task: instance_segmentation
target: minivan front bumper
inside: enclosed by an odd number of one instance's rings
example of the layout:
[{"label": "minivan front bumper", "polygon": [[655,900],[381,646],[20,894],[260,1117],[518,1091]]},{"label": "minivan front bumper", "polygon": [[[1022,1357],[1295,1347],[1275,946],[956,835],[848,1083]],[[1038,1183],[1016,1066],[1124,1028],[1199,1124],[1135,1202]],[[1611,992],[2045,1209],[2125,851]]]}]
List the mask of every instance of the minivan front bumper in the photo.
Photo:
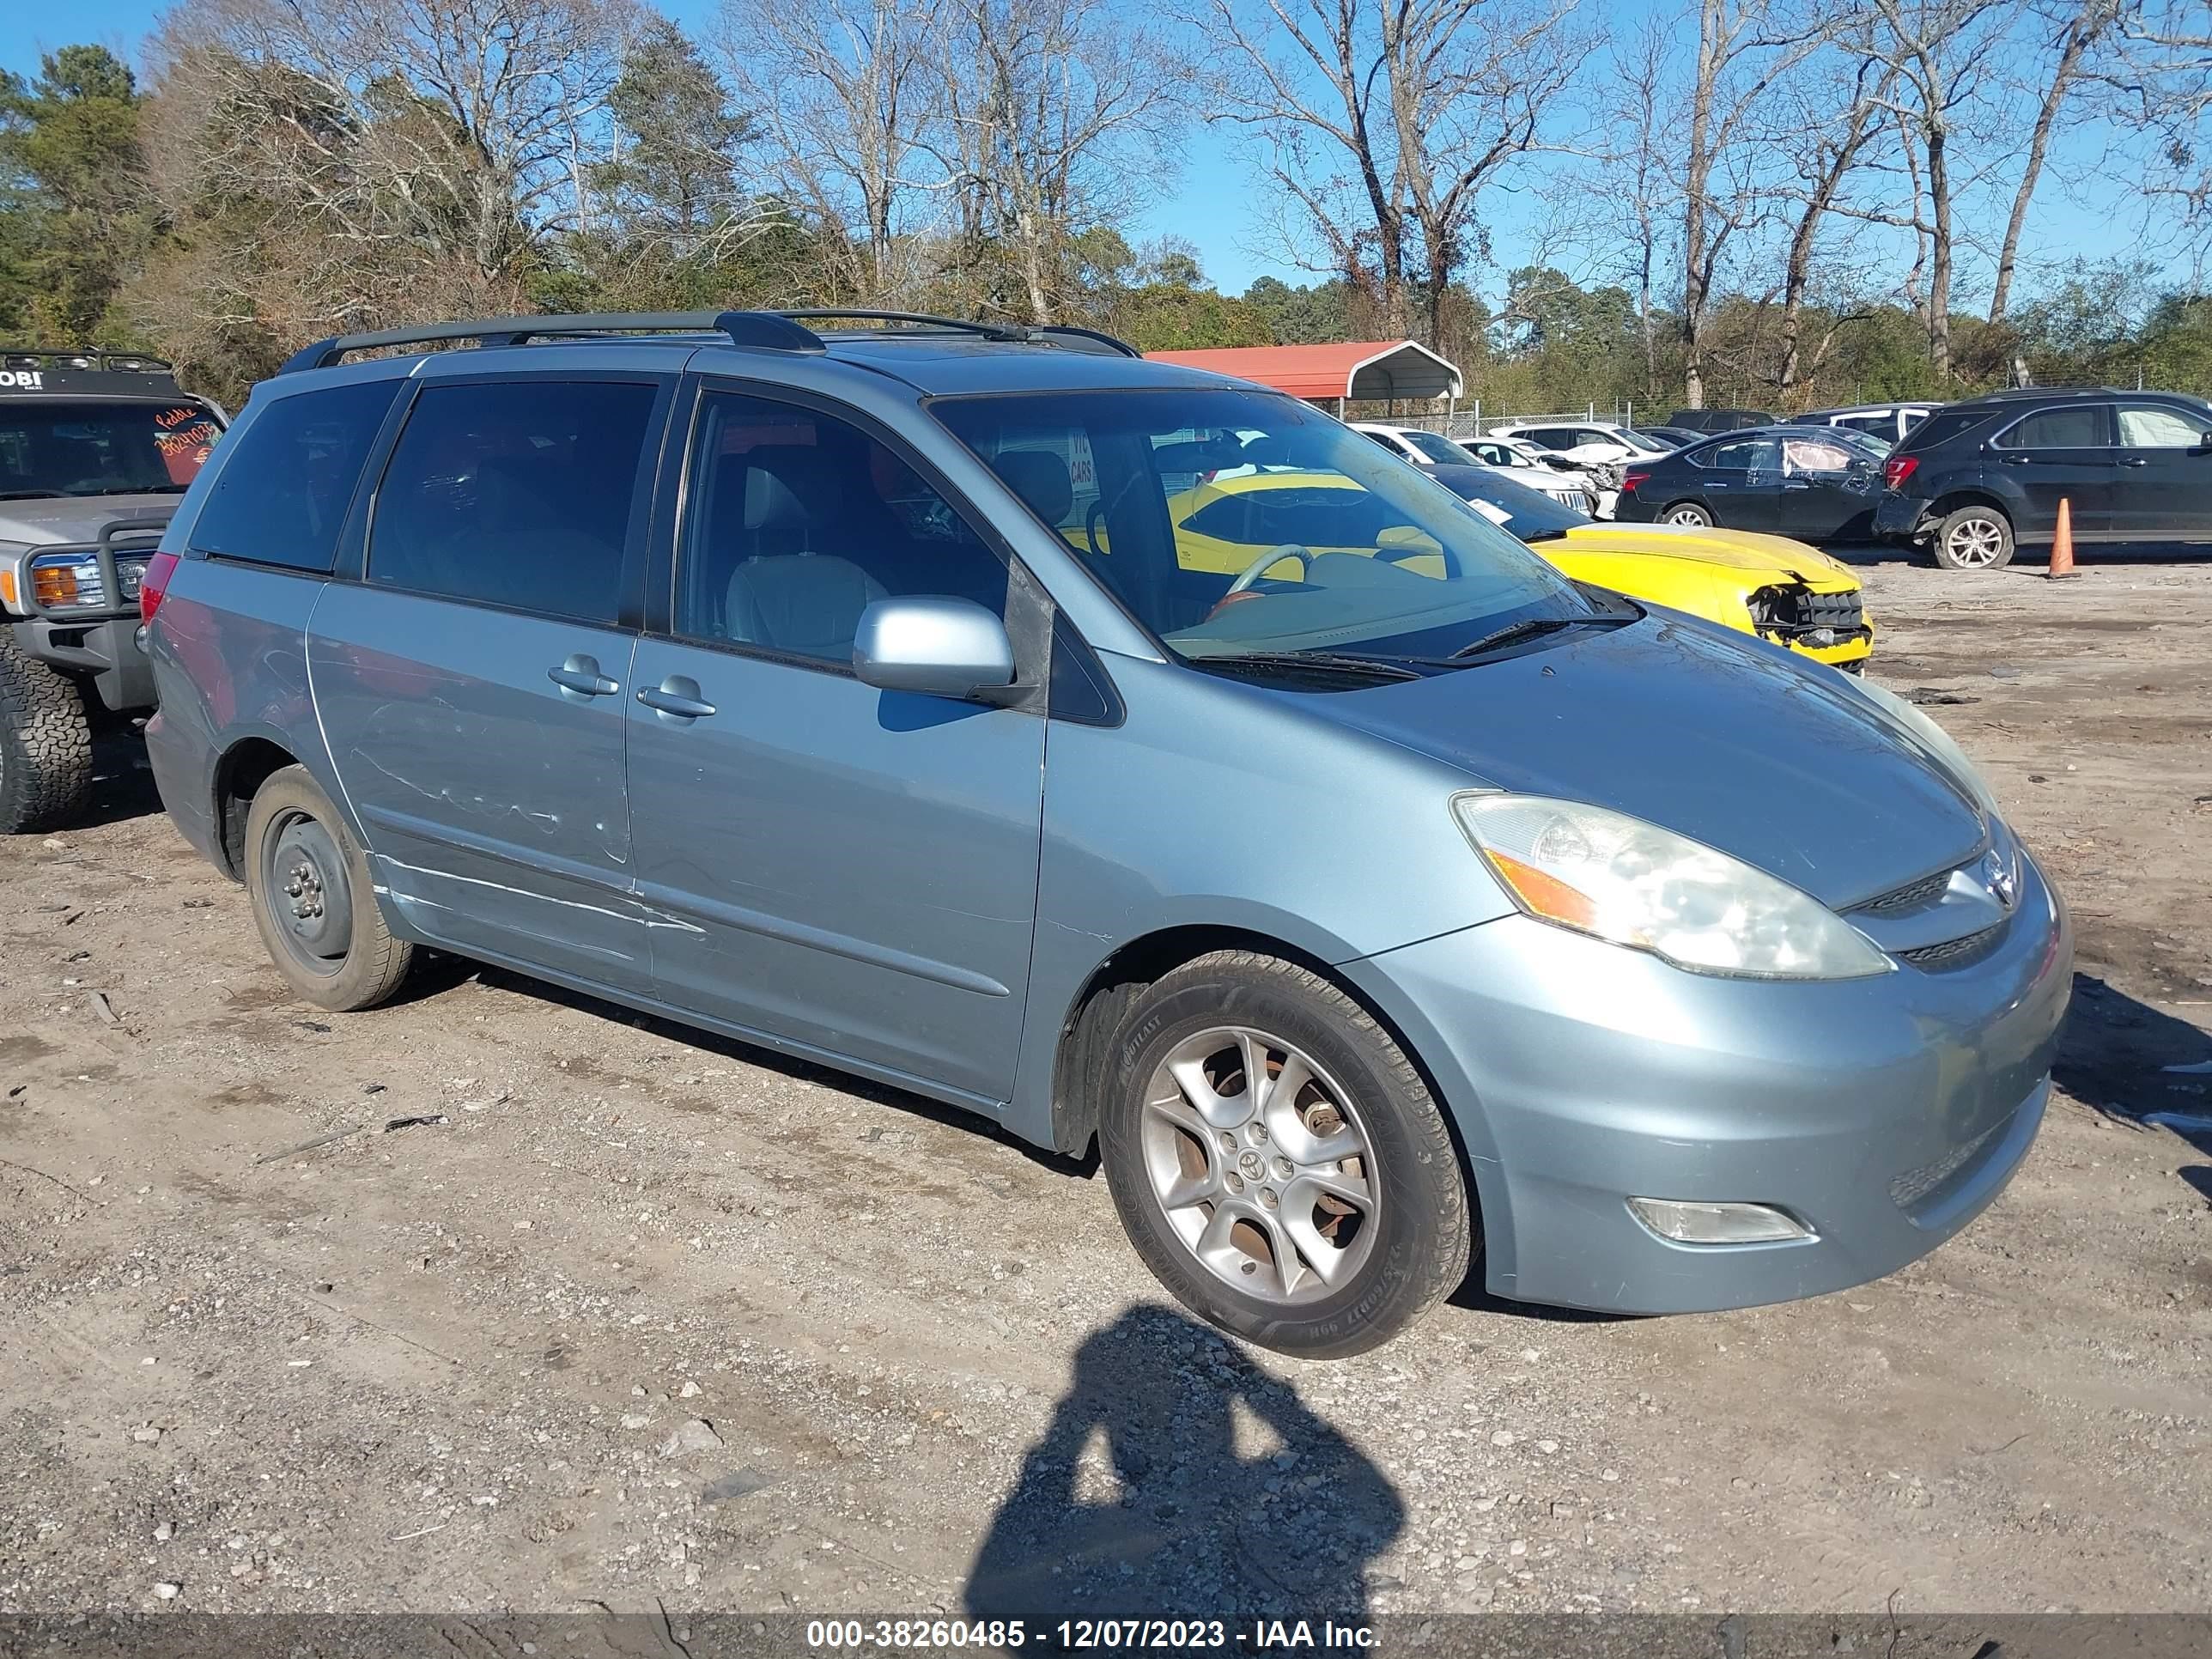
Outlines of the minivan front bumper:
[{"label": "minivan front bumper", "polygon": [[[1827,982],[1751,981],[1692,975],[1652,957],[1516,915],[1380,954],[1346,969],[1404,1027],[1444,1096],[1472,1163],[1481,1206],[1489,1289],[1516,1300],[1638,1314],[1708,1310],[1793,1299],[1864,1283],[1917,1259],[1962,1228],[2003,1189],[2039,1125],[2071,981],[2072,942],[2062,904],[2026,860],[2019,903],[1996,949],[1965,967],[1930,971],[1904,965],[1874,978]],[[1802,1224],[1808,1236],[1787,1242],[1719,1245],[1674,1243],[1647,1228],[1629,1209],[1631,1197],[1773,1206]]]}]

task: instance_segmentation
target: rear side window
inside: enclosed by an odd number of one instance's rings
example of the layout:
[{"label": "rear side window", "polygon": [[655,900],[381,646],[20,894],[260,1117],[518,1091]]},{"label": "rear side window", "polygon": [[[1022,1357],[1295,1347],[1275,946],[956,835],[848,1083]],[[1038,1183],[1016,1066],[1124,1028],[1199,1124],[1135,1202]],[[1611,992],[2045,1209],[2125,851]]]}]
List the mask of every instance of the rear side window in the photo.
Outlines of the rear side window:
[{"label": "rear side window", "polygon": [[1923,452],[1983,427],[1994,419],[1998,411],[1987,407],[1938,410],[1911,428],[1905,442],[1899,446],[1900,452]]},{"label": "rear side window", "polygon": [[301,392],[273,401],[240,431],[222,440],[221,468],[190,534],[192,549],[213,556],[325,575],[334,568],[337,542],[364,460],[403,381],[386,378]]},{"label": "rear side window", "polygon": [[1775,445],[1771,440],[1754,439],[1714,445],[1690,459],[1708,469],[1724,471],[1745,471],[1771,466],[1775,460]]},{"label": "rear side window", "polygon": [[2031,415],[2015,424],[2002,439],[2005,447],[2014,448],[2050,448],[2100,447],[2111,443],[2105,410],[2099,406],[2053,409]]},{"label": "rear side window", "polygon": [[657,392],[651,383],[533,380],[428,386],[418,395],[378,489],[366,571],[370,582],[432,595],[606,624],[619,614],[625,552]]}]

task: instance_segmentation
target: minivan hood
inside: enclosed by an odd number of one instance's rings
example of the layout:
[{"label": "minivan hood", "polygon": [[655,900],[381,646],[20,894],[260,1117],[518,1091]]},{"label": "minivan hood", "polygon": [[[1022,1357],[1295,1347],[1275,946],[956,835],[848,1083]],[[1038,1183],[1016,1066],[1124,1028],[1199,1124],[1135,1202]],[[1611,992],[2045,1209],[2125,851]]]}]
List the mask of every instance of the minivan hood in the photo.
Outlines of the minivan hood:
[{"label": "minivan hood", "polygon": [[48,497],[0,501],[0,540],[35,546],[95,543],[102,528],[112,520],[173,514],[181,497],[168,492],[99,496]]},{"label": "minivan hood", "polygon": [[1841,909],[1972,857],[1988,833],[1970,794],[1832,669],[1797,662],[1711,625],[1655,612],[1640,621],[1430,678],[1325,698],[1329,714],[1381,738],[1462,769],[1475,781],[1510,791],[1582,801],[1625,812],[1720,849]]}]

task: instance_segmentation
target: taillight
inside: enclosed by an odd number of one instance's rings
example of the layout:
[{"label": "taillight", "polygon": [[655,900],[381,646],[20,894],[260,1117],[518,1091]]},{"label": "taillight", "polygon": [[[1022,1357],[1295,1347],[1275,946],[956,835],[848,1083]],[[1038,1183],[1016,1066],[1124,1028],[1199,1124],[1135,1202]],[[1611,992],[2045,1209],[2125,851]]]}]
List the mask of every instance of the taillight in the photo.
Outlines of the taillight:
[{"label": "taillight", "polygon": [[1625,472],[1620,487],[1622,494],[1632,495],[1643,483],[1647,482],[1651,474],[1648,469],[1640,471],[1632,470]]},{"label": "taillight", "polygon": [[149,560],[140,585],[139,598],[142,623],[150,623],[155,617],[168,582],[179,562],[178,555],[167,552],[156,552]]},{"label": "taillight", "polygon": [[1887,487],[1893,490],[1901,489],[1917,470],[1918,463],[1916,456],[1893,456],[1886,460],[1884,475]]}]

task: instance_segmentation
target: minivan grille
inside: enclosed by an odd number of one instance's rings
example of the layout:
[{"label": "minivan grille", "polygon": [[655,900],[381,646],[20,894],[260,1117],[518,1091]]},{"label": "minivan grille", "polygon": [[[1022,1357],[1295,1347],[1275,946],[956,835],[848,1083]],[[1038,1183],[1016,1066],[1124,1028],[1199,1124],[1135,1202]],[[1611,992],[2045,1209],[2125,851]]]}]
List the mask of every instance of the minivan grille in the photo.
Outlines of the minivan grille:
[{"label": "minivan grille", "polygon": [[1941,897],[1948,887],[1954,872],[1948,869],[1929,875],[1881,895],[1855,908],[1859,911],[1881,915],[1887,915],[1922,908]]},{"label": "minivan grille", "polygon": [[1899,958],[1927,970],[1940,970],[1966,966],[1985,956],[1998,941],[2005,925],[1999,923],[1955,939],[1919,948],[1898,951]]}]

